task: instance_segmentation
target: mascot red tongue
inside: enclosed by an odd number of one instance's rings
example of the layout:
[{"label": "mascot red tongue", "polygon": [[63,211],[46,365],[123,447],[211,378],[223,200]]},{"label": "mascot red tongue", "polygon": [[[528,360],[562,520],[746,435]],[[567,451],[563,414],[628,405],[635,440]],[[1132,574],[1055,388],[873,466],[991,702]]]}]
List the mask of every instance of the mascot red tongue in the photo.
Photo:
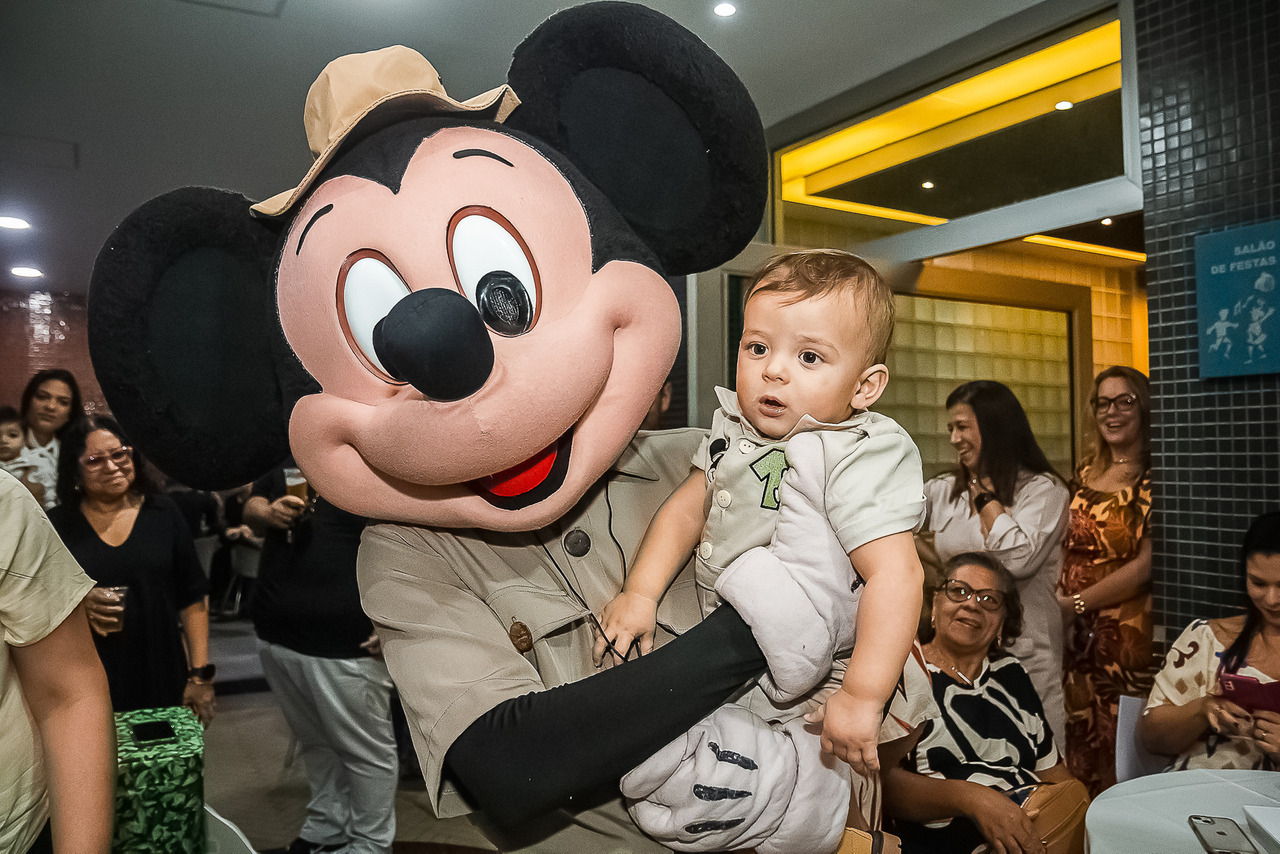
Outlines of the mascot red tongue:
[{"label": "mascot red tongue", "polygon": [[554,444],[534,457],[505,471],[479,479],[474,483],[482,489],[502,497],[513,497],[529,492],[545,481],[555,462],[557,450]]},{"label": "mascot red tongue", "polygon": [[[776,850],[820,850],[786,828],[840,826],[848,796],[799,793],[793,750],[754,800],[755,823],[731,815],[737,804],[690,802],[689,845],[628,817],[617,788],[619,778],[716,709],[764,666],[749,629],[730,607],[698,623],[692,585],[678,580],[659,611],[661,648],[637,663],[597,673],[591,659],[593,612],[615,595],[650,517],[688,470],[699,432],[635,433],[675,359],[681,332],[680,308],[666,278],[716,267],[739,253],[760,224],[769,180],[763,130],[743,83],[706,45],[666,16],[630,3],[596,2],[559,12],[516,47],[505,84],[465,101],[452,97],[427,59],[404,45],[338,58],[325,69],[307,96],[304,120],[315,163],[297,185],[259,204],[226,191],[192,186],[161,195],[130,214],[101,249],[90,290],[89,343],[102,391],[135,445],[177,481],[206,490],[246,484],[293,454],[312,485],[334,505],[373,520],[362,537],[358,571],[362,605],[373,621],[409,717],[432,805],[443,816],[479,811],[475,822],[505,850],[717,850],[770,839]],[[794,799],[828,808],[821,819],[790,811]],[[790,743],[759,720],[747,729]],[[723,744],[726,753],[750,751],[749,740]]]}]

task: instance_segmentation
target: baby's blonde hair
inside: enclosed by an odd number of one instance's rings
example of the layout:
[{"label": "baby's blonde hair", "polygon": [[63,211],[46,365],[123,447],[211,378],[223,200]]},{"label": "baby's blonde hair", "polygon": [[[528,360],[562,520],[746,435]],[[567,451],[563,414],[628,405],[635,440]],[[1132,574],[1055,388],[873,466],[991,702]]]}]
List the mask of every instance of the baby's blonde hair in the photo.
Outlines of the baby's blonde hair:
[{"label": "baby's blonde hair", "polygon": [[843,293],[852,297],[865,314],[867,330],[867,353],[871,364],[884,363],[894,324],[894,304],[892,292],[878,272],[865,260],[848,252],[830,249],[813,249],[783,254],[771,258],[753,277],[747,289],[744,304],[756,293],[771,291],[796,294],[795,300],[818,298],[829,293]]}]

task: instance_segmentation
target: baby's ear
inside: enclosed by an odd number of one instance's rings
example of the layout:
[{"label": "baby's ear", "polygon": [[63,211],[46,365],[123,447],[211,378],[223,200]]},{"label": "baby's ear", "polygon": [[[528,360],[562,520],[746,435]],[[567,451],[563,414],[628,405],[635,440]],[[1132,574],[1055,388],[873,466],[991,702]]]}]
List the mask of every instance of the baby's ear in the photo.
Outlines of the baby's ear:
[{"label": "baby's ear", "polygon": [[852,401],[852,405],[855,410],[863,410],[868,409],[879,399],[886,389],[889,378],[889,374],[887,366],[883,364],[875,364],[865,370],[861,376]]}]

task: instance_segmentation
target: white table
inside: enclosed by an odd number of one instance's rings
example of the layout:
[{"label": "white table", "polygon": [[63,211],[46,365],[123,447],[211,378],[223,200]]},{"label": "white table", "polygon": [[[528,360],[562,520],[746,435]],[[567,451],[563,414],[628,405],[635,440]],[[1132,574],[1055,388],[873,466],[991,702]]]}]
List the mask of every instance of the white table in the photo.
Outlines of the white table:
[{"label": "white table", "polygon": [[1104,792],[1090,805],[1086,817],[1087,838],[1091,854],[1204,854],[1187,820],[1189,815],[1196,814],[1226,817],[1235,820],[1261,853],[1268,851],[1249,826],[1242,807],[1247,805],[1280,806],[1280,773],[1242,770],[1190,770],[1149,775],[1129,780]]}]

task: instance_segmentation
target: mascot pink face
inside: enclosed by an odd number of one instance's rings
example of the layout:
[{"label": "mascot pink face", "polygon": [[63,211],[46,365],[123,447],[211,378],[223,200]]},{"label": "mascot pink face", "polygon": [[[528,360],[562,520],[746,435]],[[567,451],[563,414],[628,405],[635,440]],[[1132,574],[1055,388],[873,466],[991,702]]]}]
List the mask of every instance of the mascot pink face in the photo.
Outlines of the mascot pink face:
[{"label": "mascot pink face", "polygon": [[732,259],[757,232],[768,190],[768,163],[763,128],[747,91],[732,70],[692,33],[653,9],[625,2],[592,2],[557,12],[515,47],[505,84],[462,102],[448,95],[428,60],[405,45],[335,58],[308,92],[303,121],[315,162],[296,187],[255,205],[239,193],[200,187],[177,188],[129,214],[102,248],[90,288],[89,343],[99,383],[134,445],[177,481],[201,489],[227,489],[260,477],[293,455],[321,494],[343,509],[378,520],[501,531],[532,530],[555,521],[576,505],[625,450],[675,360],[681,328],[678,304],[666,278],[706,270]]},{"label": "mascot pink face", "polygon": [[[320,492],[352,512],[375,518],[448,527],[471,526],[507,531],[539,528],[564,514],[623,451],[666,376],[680,343],[680,312],[665,278],[640,263],[613,260],[594,272],[588,215],[564,174],[533,147],[509,135],[475,126],[446,127],[421,141],[396,192],[369,179],[341,174],[312,192],[285,239],[278,277],[279,312],[285,335],[303,365],[324,391],[299,400],[290,419],[290,441],[299,464]],[[386,327],[397,320],[402,346],[390,342]]]}]

